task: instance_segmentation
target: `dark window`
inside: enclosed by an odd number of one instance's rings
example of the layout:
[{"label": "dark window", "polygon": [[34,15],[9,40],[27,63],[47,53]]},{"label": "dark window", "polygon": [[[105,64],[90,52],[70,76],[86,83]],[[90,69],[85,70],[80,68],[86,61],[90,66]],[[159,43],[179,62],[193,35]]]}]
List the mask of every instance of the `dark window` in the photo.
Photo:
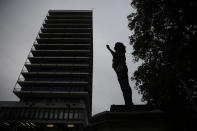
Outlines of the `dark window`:
[{"label": "dark window", "polygon": [[10,120],[12,120],[14,115],[15,115],[14,110],[13,109],[9,109],[8,113],[9,111],[8,118]]},{"label": "dark window", "polygon": [[22,119],[24,118],[25,111],[24,107],[22,110],[21,108],[20,119]]},{"label": "dark window", "polygon": [[30,115],[30,119],[36,119],[34,118],[35,116],[36,110],[35,109],[31,109],[30,111],[31,117]]},{"label": "dark window", "polygon": [[28,119],[28,114],[29,116],[28,109],[25,109],[24,118],[24,119]]},{"label": "dark window", "polygon": [[62,120],[64,115],[64,110],[62,108],[59,112],[59,119]]},{"label": "dark window", "polygon": [[14,114],[14,118],[13,119],[17,120],[20,112],[19,108],[15,108]]},{"label": "dark window", "polygon": [[49,110],[49,119],[53,119],[53,111],[55,110]]},{"label": "dark window", "polygon": [[80,110],[82,111],[79,111],[79,119],[81,119],[79,120],[84,119],[84,111]]},{"label": "dark window", "polygon": [[65,110],[64,113],[64,119],[67,120],[68,118],[68,110]]},{"label": "dark window", "polygon": [[56,109],[54,113],[56,113],[54,115],[54,119],[56,119],[57,121],[58,117],[58,110]]},{"label": "dark window", "polygon": [[69,120],[72,120],[73,118],[73,112],[74,114],[73,110],[70,110],[69,115]]},{"label": "dark window", "polygon": [[49,111],[47,108],[44,112],[44,119],[48,119]]},{"label": "dark window", "polygon": [[44,113],[44,109],[42,109],[40,110],[39,119],[43,119]]},{"label": "dark window", "polygon": [[39,109],[38,109],[36,110],[35,111],[35,117],[33,118],[38,119],[39,119]]},{"label": "dark window", "polygon": [[79,115],[78,110],[75,110],[74,113],[74,118],[75,120],[79,119]]},{"label": "dark window", "polygon": [[0,119],[3,119],[4,113],[4,109],[2,108],[0,108]]}]

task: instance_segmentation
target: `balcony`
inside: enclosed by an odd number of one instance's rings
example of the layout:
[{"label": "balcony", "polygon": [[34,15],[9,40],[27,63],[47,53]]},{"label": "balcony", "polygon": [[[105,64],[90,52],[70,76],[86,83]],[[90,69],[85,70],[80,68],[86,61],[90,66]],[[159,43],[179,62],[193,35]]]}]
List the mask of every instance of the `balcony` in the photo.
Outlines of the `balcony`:
[{"label": "balcony", "polygon": [[89,61],[89,57],[28,57],[29,60],[31,64],[89,64],[90,60]]},{"label": "balcony", "polygon": [[89,65],[87,64],[35,64],[25,63],[25,66],[29,72],[70,72],[68,71],[73,72],[80,72],[84,73],[89,72]]},{"label": "balcony", "polygon": [[84,24],[91,24],[92,22],[92,20],[90,19],[48,19],[44,21],[46,22],[44,23],[49,24],[77,24],[75,23]]},{"label": "balcony", "polygon": [[47,90],[43,91],[45,90],[34,90],[36,89],[32,90],[24,90],[20,88],[14,88],[13,93],[18,97],[23,99],[40,98],[55,98],[72,99],[82,99],[86,102],[84,103],[88,103],[90,102],[89,97],[89,95],[87,91],[69,91],[71,92],[65,91]]},{"label": "balcony", "polygon": [[70,72],[24,72],[20,73],[22,74],[26,82],[27,81],[46,81],[44,80],[51,81],[73,81],[84,82],[88,81],[89,75],[89,73],[83,73],[79,72],[81,73],[75,72],[76,73]]},{"label": "balcony", "polygon": [[90,19],[91,21],[92,17],[91,16],[81,15],[58,15],[56,16],[47,16],[47,19],[50,19],[48,20],[53,19]]},{"label": "balcony", "polygon": [[90,44],[34,44],[35,49],[38,50],[85,50],[90,49]]},{"label": "balcony", "polygon": [[80,24],[43,24],[43,27],[46,28],[91,28],[92,26],[92,24],[82,24],[78,23]]},{"label": "balcony", "polygon": [[80,44],[87,43],[85,44],[90,43],[90,38],[38,38],[40,39],[36,39],[38,44],[68,44],[66,43],[73,44]]},{"label": "balcony", "polygon": [[61,28],[57,27],[59,28],[45,28],[41,29],[41,32],[44,33],[88,33],[92,32],[92,29],[90,28],[70,28],[72,27],[66,28]]},{"label": "balcony", "polygon": [[90,38],[91,37],[91,33],[40,33],[39,36],[41,38]]},{"label": "balcony", "polygon": [[40,88],[45,87],[50,87],[48,88],[53,87],[83,87],[88,86],[89,83],[88,82],[76,81],[47,81],[49,80],[43,81],[30,81],[18,80],[17,82],[20,86],[25,88],[28,87],[26,88],[31,87],[42,87]]},{"label": "balcony", "polygon": [[90,51],[88,50],[33,50],[30,52],[34,55],[32,56],[39,57],[46,57],[44,56],[53,57],[59,57],[57,56],[62,57],[78,57],[82,56],[83,57],[88,57],[90,55]]},{"label": "balcony", "polygon": [[49,12],[49,16],[72,16],[70,15],[75,16],[92,16],[92,10],[81,10],[75,11],[76,10],[71,10],[65,11],[67,10],[58,11],[54,10],[50,10]]}]

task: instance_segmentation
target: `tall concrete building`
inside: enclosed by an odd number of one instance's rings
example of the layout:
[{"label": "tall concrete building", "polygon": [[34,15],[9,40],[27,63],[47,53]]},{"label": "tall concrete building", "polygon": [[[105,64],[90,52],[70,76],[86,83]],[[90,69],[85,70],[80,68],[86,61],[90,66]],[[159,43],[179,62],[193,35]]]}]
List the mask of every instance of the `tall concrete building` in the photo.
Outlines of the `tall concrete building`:
[{"label": "tall concrete building", "polygon": [[28,56],[14,89],[14,94],[21,100],[18,102],[0,102],[0,123],[1,129],[8,130],[14,129],[19,130],[84,130],[88,124],[88,120],[91,115],[92,107],[92,81],[93,59],[93,47],[92,10],[49,10],[35,41]]}]

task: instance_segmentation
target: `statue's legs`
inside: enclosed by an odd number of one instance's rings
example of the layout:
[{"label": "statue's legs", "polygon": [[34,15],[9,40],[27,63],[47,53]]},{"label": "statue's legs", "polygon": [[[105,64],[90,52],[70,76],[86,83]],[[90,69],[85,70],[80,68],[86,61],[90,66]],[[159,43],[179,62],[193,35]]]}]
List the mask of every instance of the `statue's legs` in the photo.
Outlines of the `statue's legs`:
[{"label": "statue's legs", "polygon": [[132,94],[131,87],[130,87],[128,82],[128,78],[123,77],[125,78],[123,79],[118,79],[120,84],[120,85],[123,95],[125,101],[125,105],[133,105],[132,98]]},{"label": "statue's legs", "polygon": [[128,71],[127,66],[117,66],[119,67],[114,68],[116,67],[113,67],[117,75],[118,79],[123,95],[125,103],[125,105],[133,105],[132,98],[132,93],[131,88],[129,84],[128,77]]}]

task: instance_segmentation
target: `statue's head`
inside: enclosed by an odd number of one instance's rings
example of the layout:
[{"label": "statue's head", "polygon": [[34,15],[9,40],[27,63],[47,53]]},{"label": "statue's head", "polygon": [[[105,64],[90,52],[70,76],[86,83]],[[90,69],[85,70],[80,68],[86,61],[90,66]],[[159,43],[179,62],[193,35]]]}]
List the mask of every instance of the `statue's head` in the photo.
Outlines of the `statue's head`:
[{"label": "statue's head", "polygon": [[120,42],[117,42],[115,45],[114,49],[116,52],[120,52],[125,53],[126,51],[124,44]]}]

